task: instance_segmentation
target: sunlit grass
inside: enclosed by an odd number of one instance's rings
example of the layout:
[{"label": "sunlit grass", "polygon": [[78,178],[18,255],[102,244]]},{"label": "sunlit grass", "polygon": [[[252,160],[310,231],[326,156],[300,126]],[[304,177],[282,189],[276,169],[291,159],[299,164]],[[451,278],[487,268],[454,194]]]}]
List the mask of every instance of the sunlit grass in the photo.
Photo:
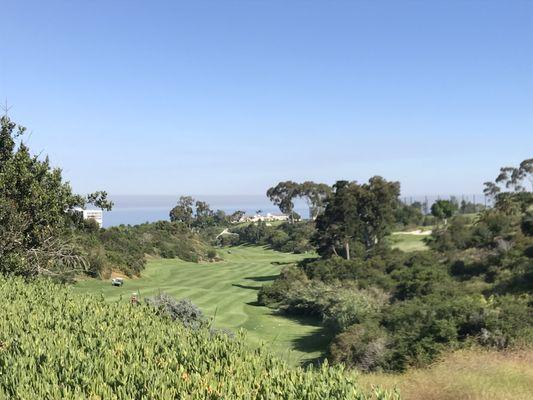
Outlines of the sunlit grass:
[{"label": "sunlit grass", "polygon": [[399,388],[403,398],[409,400],[453,400],[457,399],[480,400],[529,400],[533,398],[533,350],[527,349],[522,351],[502,352],[475,350],[463,350],[448,355],[430,368],[409,371],[402,374],[373,374],[361,375],[359,379],[362,385],[368,387],[376,384],[386,388]]},{"label": "sunlit grass", "polygon": [[205,314],[214,319],[214,326],[228,328],[235,331],[241,328],[246,329],[248,340],[253,343],[265,342],[280,356],[294,365],[314,359],[320,356],[327,343],[327,337],[317,320],[309,318],[289,318],[277,315],[270,309],[256,304],[258,290],[265,284],[271,284],[285,265],[296,262],[306,256],[277,252],[256,246],[242,246],[219,250],[224,261],[212,263],[195,263],[174,259],[150,259],[141,278],[127,279],[123,287],[112,287],[109,280],[88,279],[75,284],[75,291],[82,292],[101,293],[106,299],[128,301],[133,292],[139,292],[142,298],[162,292],[169,294],[179,299],[187,298],[200,307]]},{"label": "sunlit grass", "polygon": [[411,234],[402,232],[388,237],[388,240],[392,248],[396,248],[406,252],[419,251],[423,251],[429,249],[425,242],[427,236]]}]

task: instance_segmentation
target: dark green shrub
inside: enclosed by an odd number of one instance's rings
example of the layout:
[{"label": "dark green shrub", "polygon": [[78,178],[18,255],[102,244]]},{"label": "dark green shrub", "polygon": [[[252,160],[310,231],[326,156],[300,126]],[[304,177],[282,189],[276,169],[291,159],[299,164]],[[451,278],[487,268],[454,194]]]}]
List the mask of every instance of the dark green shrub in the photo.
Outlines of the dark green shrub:
[{"label": "dark green shrub", "polygon": [[446,267],[438,264],[429,266],[425,265],[417,265],[407,266],[394,272],[393,276],[397,283],[394,293],[394,298],[398,300],[408,300],[416,297],[425,296],[440,291],[445,291],[449,293],[452,289],[453,283],[451,278],[447,271]]},{"label": "dark green shrub", "polygon": [[430,363],[445,349],[456,347],[460,343],[459,330],[470,314],[474,313],[482,307],[482,303],[467,297],[448,297],[444,295],[433,295],[396,303],[385,311],[383,323],[385,327],[391,334],[391,357],[390,368],[394,370],[402,370],[410,366],[424,366]]},{"label": "dark green shrub", "polygon": [[342,363],[349,367],[356,368],[365,372],[370,372],[387,368],[388,358],[390,356],[388,335],[385,330],[374,323],[364,323],[351,326],[346,330],[335,337],[330,346],[328,353],[328,359],[334,363]]},{"label": "dark green shrub", "polygon": [[521,229],[524,234],[525,235],[529,236],[533,236],[533,214],[531,213],[527,213],[523,218],[521,222]]},{"label": "dark green shrub", "polygon": [[238,234],[233,233],[231,234],[225,234],[218,237],[218,244],[225,247],[228,246],[234,246],[239,244],[240,240],[240,238]]},{"label": "dark green shrub", "polygon": [[468,219],[462,216],[457,216],[451,219],[448,225],[434,229],[428,241],[431,248],[435,250],[443,252],[461,249],[465,249],[471,245],[473,235],[471,226],[468,223]]},{"label": "dark green shrub", "polygon": [[382,309],[388,302],[389,296],[381,290],[377,288],[367,289],[358,289],[353,286],[334,286],[326,289],[328,294],[320,299],[320,304],[322,308],[321,314],[325,325],[335,332],[341,332],[345,330],[350,326],[354,325],[378,320]]},{"label": "dark green shrub", "polygon": [[533,342],[533,312],[531,307],[533,304],[533,298],[529,295],[515,296],[507,295],[505,296],[495,296],[488,299],[486,307],[484,311],[481,332],[478,338],[479,342],[484,345],[500,348],[506,348],[518,344],[524,344],[531,345]]},{"label": "dark green shrub", "polygon": [[258,303],[265,306],[276,307],[286,301],[293,287],[297,285],[303,285],[309,280],[302,270],[294,266],[284,268],[281,272],[280,275],[271,285],[265,285],[258,291]]},{"label": "dark green shrub", "polygon": [[104,249],[100,247],[96,247],[88,253],[86,257],[88,265],[87,271],[86,271],[89,276],[96,278],[101,277],[102,274],[106,272],[107,267],[106,262],[106,258]]},{"label": "dark green shrub", "polygon": [[463,279],[467,279],[485,274],[488,270],[488,266],[484,262],[480,261],[469,261],[461,259],[453,261],[450,267],[450,271],[451,275]]}]

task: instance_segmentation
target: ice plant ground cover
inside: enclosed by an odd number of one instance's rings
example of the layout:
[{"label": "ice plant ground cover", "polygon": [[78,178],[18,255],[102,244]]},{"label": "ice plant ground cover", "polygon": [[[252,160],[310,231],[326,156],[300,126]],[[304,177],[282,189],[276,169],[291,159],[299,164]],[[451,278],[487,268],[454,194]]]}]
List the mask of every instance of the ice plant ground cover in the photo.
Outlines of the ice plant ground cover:
[{"label": "ice plant ground cover", "polygon": [[0,398],[19,399],[45,398],[50,399],[221,399],[395,399],[395,394],[373,389],[363,392],[357,384],[355,375],[346,373],[342,368],[325,366],[318,369],[303,369],[289,366],[266,349],[250,347],[239,335],[235,340],[223,335],[211,335],[208,330],[192,331],[184,328],[178,323],[159,317],[147,305],[133,306],[124,302],[106,302],[102,296],[76,294],[70,289],[42,279],[29,282],[19,278],[0,278],[0,295],[2,312],[0,316]]}]

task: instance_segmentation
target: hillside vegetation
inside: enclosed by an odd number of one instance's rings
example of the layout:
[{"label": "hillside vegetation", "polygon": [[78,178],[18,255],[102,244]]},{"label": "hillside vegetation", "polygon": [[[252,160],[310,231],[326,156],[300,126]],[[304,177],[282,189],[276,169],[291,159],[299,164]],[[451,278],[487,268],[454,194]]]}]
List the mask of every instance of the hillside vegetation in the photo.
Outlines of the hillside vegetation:
[{"label": "hillside vegetation", "polygon": [[196,233],[189,230],[182,224],[165,221],[159,221],[154,223],[148,223],[132,226],[123,225],[106,229],[100,229],[88,223],[73,232],[73,241],[80,247],[80,252],[87,261],[86,273],[91,276],[100,278],[107,277],[114,271],[130,276],[140,275],[146,266],[146,256],[150,256],[169,259],[178,258],[185,261],[197,262],[216,258],[216,251]]},{"label": "hillside vegetation", "polygon": [[177,323],[159,316],[146,306],[133,306],[123,302],[107,302],[95,296],[73,294],[68,288],[42,280],[28,282],[20,278],[0,278],[0,295],[2,310],[0,317],[0,398],[19,399],[187,399],[221,399],[228,398],[251,399],[390,399],[395,397],[380,391],[361,391],[353,378],[343,372],[342,368],[331,368],[325,365],[318,370],[291,368],[263,348],[250,349],[241,338],[233,339],[223,334],[211,333],[207,330],[190,330]]},{"label": "hillside vegetation", "polygon": [[459,210],[470,211],[466,204],[460,205],[453,200],[437,200],[431,208],[435,224],[431,234],[422,239],[416,235],[389,235],[397,222],[399,183],[373,177],[366,183],[340,181],[335,184],[332,192],[323,202],[323,212],[317,216],[315,231],[310,240],[316,247],[321,258],[303,260],[296,266],[288,266],[271,285],[266,285],[258,292],[258,302],[288,315],[319,317],[332,334],[327,356],[332,363],[340,363],[362,371],[402,371],[429,365],[446,352],[474,346],[503,350],[533,345],[533,194],[523,187],[533,175],[533,158],[522,162],[518,168],[504,167],[495,182],[486,183],[486,194],[494,199],[494,208],[481,210],[477,215],[457,215]]}]

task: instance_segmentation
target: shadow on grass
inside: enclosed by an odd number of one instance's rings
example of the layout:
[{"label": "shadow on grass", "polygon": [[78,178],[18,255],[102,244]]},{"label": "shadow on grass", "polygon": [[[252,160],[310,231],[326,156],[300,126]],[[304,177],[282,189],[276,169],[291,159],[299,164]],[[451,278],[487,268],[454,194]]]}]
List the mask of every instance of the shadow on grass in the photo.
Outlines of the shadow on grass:
[{"label": "shadow on grass", "polygon": [[257,282],[263,282],[272,281],[279,277],[279,274],[275,274],[277,275],[258,276],[254,277],[247,277],[244,279],[248,280],[251,280]]},{"label": "shadow on grass", "polygon": [[320,318],[307,316],[282,315],[285,317],[301,325],[313,326],[317,328],[311,333],[298,337],[291,341],[294,349],[301,352],[310,354],[313,353],[321,353],[317,356],[302,359],[301,364],[302,366],[315,365],[320,365],[325,359],[328,346],[334,336],[333,332],[322,325]]},{"label": "shadow on grass", "polygon": [[238,284],[232,284],[232,286],[237,287],[244,289],[256,290],[260,290],[262,286],[253,286]]},{"label": "shadow on grass", "polygon": [[273,261],[272,260],[271,265],[277,265],[281,266],[282,265],[288,265],[297,263],[294,261]]},{"label": "shadow on grass", "polygon": [[[302,326],[311,326],[316,328],[313,332],[303,335],[291,340],[291,347],[295,350],[309,355],[309,357],[303,357],[300,362],[300,366],[319,365],[325,360],[328,346],[334,337],[334,333],[322,325],[320,318],[313,316],[305,316],[293,315],[281,313],[271,309],[273,314],[290,320]],[[256,301],[246,303],[247,305],[257,307],[267,307]],[[312,353],[321,353],[317,356],[311,356]]]}]

